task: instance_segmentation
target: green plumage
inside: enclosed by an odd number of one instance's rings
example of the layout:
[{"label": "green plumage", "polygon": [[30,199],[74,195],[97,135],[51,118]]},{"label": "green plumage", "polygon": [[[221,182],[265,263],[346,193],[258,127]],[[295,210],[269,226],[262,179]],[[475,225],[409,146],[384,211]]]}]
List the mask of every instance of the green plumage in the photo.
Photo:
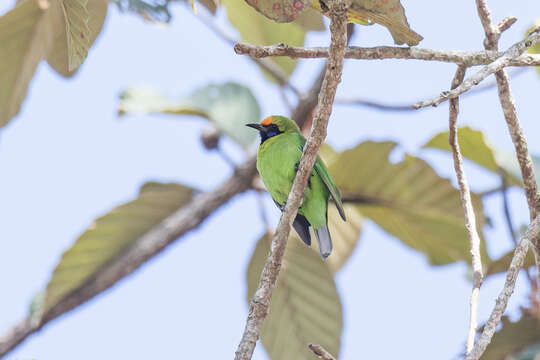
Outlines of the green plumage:
[{"label": "green plumage", "polygon": [[[250,124],[249,126],[259,129],[261,136],[261,144],[258,150],[257,159],[257,168],[267,189],[278,206],[284,207],[295,176],[306,140],[299,130],[298,126],[290,119],[280,116],[273,116],[266,119],[260,124]],[[301,216],[296,218],[294,226],[304,242],[310,245],[309,225],[313,227],[319,241],[319,247],[323,258],[328,256],[332,248],[330,236],[327,225],[328,221],[328,200],[331,195],[334,199],[341,216],[345,221],[345,216],[339,191],[333,181],[323,161],[318,156],[304,192],[304,198],[301,206],[298,211]],[[309,224],[305,223],[301,217],[302,215]]]}]

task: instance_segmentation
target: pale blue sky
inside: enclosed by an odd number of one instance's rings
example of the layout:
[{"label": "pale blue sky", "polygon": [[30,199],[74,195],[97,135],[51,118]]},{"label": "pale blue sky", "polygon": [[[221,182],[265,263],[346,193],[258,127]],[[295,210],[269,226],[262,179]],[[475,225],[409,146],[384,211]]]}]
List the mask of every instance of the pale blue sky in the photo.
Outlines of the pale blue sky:
[{"label": "pale blue sky", "polygon": [[[167,27],[154,26],[111,8],[104,30],[79,73],[71,80],[60,79],[44,62],[39,67],[20,115],[0,132],[0,288],[0,333],[26,314],[32,296],[45,285],[61,254],[96,217],[136,196],[139,186],[149,180],[182,182],[208,191],[230,176],[231,169],[216,155],[203,150],[198,136],[207,123],[199,119],[162,116],[116,117],[116,101],[121,90],[132,85],[149,85],[177,97],[212,82],[237,81],[251,87],[260,102],[263,115],[287,113],[273,84],[269,84],[249,59],[236,55],[229,45],[221,41],[184,6],[175,7],[173,23]],[[247,316],[245,270],[256,240],[263,231],[253,194],[246,192],[218,211],[199,229],[187,235],[140,270],[91,302],[51,323],[9,355],[7,359],[63,359],[232,358]],[[368,221],[357,249],[337,278],[345,315],[341,359],[381,358],[452,359],[462,350],[466,333],[470,288],[464,263],[432,268],[421,254],[412,251]],[[336,106],[329,125],[328,142],[340,151],[367,139],[400,141],[403,150],[425,157],[444,176],[454,178],[449,157],[418,148],[434,134],[447,128],[447,104],[415,113],[384,113],[362,108]],[[409,103],[435,95],[448,88],[455,65],[407,61],[347,61],[338,96],[369,98],[391,103]],[[473,1],[437,2],[403,0],[411,26],[424,37],[421,47],[449,49],[481,49],[483,34]],[[494,89],[462,100],[460,124],[482,129],[501,149],[513,149]],[[512,82],[519,113],[532,153],[540,154],[538,110],[540,79],[533,70]],[[502,49],[521,38],[525,29],[540,16],[540,2],[530,0],[517,2],[490,1],[496,21],[513,14],[520,19],[501,39]],[[493,195],[484,204],[495,228],[485,230],[493,257],[511,247],[501,215],[501,198]],[[393,45],[388,32],[380,26],[358,27],[352,44],[363,46]],[[499,276],[484,282],[480,302],[480,319],[487,318],[504,278]],[[306,89],[322,63],[319,59],[301,62],[291,81]],[[467,163],[472,190],[483,190],[496,185],[498,180]],[[512,190],[512,209],[517,223],[524,223],[528,217],[523,195],[516,189]],[[526,301],[521,280],[509,306],[514,311]],[[327,45],[328,34],[309,35],[308,45]],[[243,156],[233,143],[226,142],[225,150],[240,162]],[[269,200],[266,206],[275,224],[279,214]],[[266,359],[262,346],[258,346],[254,359]],[[219,13],[219,23],[226,26],[224,13]],[[235,30],[227,26],[225,31],[236,36]]]}]

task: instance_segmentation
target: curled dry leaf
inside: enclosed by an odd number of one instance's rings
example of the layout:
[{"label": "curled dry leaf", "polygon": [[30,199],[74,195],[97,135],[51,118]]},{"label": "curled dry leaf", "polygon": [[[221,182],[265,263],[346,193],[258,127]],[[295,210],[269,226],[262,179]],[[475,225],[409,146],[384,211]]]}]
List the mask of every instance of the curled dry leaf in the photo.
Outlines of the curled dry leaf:
[{"label": "curled dry leaf", "polygon": [[[349,9],[347,21],[363,25],[369,25],[375,23],[385,26],[390,32],[396,44],[406,44],[410,46],[416,45],[424,38],[411,29],[408,23],[403,6],[399,0],[353,0]],[[323,0],[245,0],[248,4],[267,17],[277,22],[290,22],[294,21],[309,7],[316,9],[324,14],[327,8]]]},{"label": "curled dry leaf", "polygon": [[385,26],[390,32],[396,44],[406,44],[410,46],[418,45],[423,37],[411,29],[406,18],[405,11],[399,0],[353,0],[351,6],[349,13],[353,13],[355,17],[362,19],[366,19],[372,22]]}]

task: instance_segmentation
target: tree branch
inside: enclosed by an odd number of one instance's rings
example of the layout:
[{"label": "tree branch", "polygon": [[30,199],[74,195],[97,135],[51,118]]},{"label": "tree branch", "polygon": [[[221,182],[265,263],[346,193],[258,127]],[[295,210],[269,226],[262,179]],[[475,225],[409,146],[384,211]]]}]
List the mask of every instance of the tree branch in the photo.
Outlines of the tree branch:
[{"label": "tree branch", "polygon": [[496,304],[489,318],[484,327],[482,334],[476,342],[471,352],[465,358],[465,360],[478,360],[484,352],[491,341],[497,327],[506,308],[508,301],[514,290],[517,277],[520,271],[530,243],[535,243],[540,238],[540,216],[532,221],[527,230],[524,237],[516,248],[511,263],[507,272],[506,279],[504,286],[496,300]]},{"label": "tree branch", "polygon": [[[414,47],[409,48],[397,47],[383,46],[368,48],[350,46],[345,48],[345,53],[344,57],[350,59],[372,60],[393,59],[406,59],[455,63],[459,65],[467,66],[486,65],[491,63],[504,55],[504,53],[493,51],[476,51],[442,50],[426,49]],[[253,58],[262,58],[274,56],[287,56],[293,58],[324,58],[328,57],[329,51],[327,47],[316,47],[310,48],[289,46],[285,44],[279,44],[267,46],[262,46],[243,43],[236,43],[234,49],[237,54],[247,55]],[[509,59],[505,66],[540,66],[540,55],[535,55],[529,54]]]},{"label": "tree branch", "polygon": [[505,67],[509,65],[511,61],[517,58],[531,46],[535,44],[540,38],[540,27],[531,32],[525,39],[515,44],[503,53],[504,54],[464,81],[461,85],[454,89],[449,91],[445,91],[435,98],[417,103],[413,106],[417,109],[428,106],[436,106],[442,102],[456,97],[472,88],[473,86],[477,85],[488,76],[501,70]]},{"label": "tree branch", "polygon": [[[524,185],[531,221],[540,214],[540,194],[538,190],[534,168],[525,137],[518,118],[513,95],[510,88],[508,73],[503,69],[495,74],[498,87],[499,98],[507,124],[515,149]],[[483,25],[486,37],[484,44],[486,50],[497,50],[500,36],[505,27],[501,25],[504,20],[496,27],[492,26],[491,14],[487,4],[487,0],[476,0],[477,7],[479,16]],[[525,40],[529,39],[533,43],[538,40],[540,32],[540,26],[529,33]],[[535,251],[535,255],[540,251],[540,241],[534,243]],[[536,261],[537,270],[540,274],[540,264]]]},{"label": "tree branch", "polygon": [[[503,204],[503,208],[506,225],[511,239],[514,246],[518,246],[518,240],[515,232],[509,205],[510,202],[508,196],[508,183],[507,179],[508,175],[503,169],[500,170],[501,182],[500,191],[502,196]],[[524,270],[528,280],[531,285],[534,285],[532,277],[530,273],[529,274],[529,269],[525,268]]]},{"label": "tree branch", "polygon": [[[384,103],[362,98],[335,98],[335,105],[350,106],[360,106],[387,112],[409,112],[416,111],[412,104],[398,104]],[[494,79],[492,82],[485,82],[460,96],[461,98],[487,91],[497,87],[497,83]],[[511,78],[514,78],[522,74],[524,74],[530,69],[525,67],[518,68],[510,74]],[[420,108],[424,110],[428,108]]]},{"label": "tree branch", "polygon": [[329,8],[331,40],[330,53],[324,78],[318,100],[318,105],[311,133],[305,145],[299,167],[274,237],[272,241],[270,252],[262,272],[258,287],[250,304],[249,313],[244,332],[235,355],[235,360],[247,360],[251,359],[260,331],[263,322],[267,314],[273,289],[276,283],[291,226],[301,202],[305,188],[319,149],[326,136],[326,129],[331,112],[337,86],[341,80],[341,76],[343,65],[343,57],[347,39],[346,31],[347,25],[347,3],[342,0],[330,0],[325,3]]},{"label": "tree branch", "polygon": [[[539,242],[540,232],[540,216],[537,216],[540,197],[538,193],[534,176],[534,171],[524,135],[519,123],[512,94],[509,85],[508,76],[503,68],[500,68],[496,75],[501,105],[515,146],[522,173],[523,181],[525,186],[531,219],[531,223],[528,228],[524,238],[516,248],[512,261],[508,270],[504,287],[496,300],[496,304],[487,322],[481,335],[470,352],[466,355],[466,360],[478,360],[489,344],[505,310],[509,299],[513,292],[517,278],[527,252],[530,243],[536,246]],[[486,0],[476,0],[477,10],[483,26],[486,37],[484,43],[485,50],[497,50],[500,35],[508,26],[504,24],[504,20],[496,27],[492,27],[491,14]],[[540,26],[529,34],[525,40],[511,47],[515,50],[516,56],[522,48],[515,46],[520,44],[526,48],[530,46],[540,38]]]},{"label": "tree branch", "polygon": [[42,315],[39,321],[34,321],[29,317],[23,320],[6,333],[0,340],[0,358],[6,354],[33,333],[39,330],[46,324],[52,320],[84,303],[133,272],[147,261],[190,230],[194,229],[204,221],[217,209],[234,196],[247,190],[251,187],[252,180],[256,172],[255,167],[255,158],[253,157],[237,168],[233,176],[214,190],[196,197],[191,203],[181,208],[136,240],[133,246],[109,265],[102,269],[80,287],[61,300],[58,304]]},{"label": "tree branch", "polygon": [[336,360],[325,348],[318,344],[309,344],[308,346],[313,352],[316,356],[323,360]]},{"label": "tree branch", "polygon": [[[463,164],[463,160],[458,139],[457,117],[459,112],[459,97],[450,100],[449,109],[449,141],[452,151],[454,162],[454,166],[459,185],[460,195],[465,217],[465,225],[469,238],[473,272],[473,288],[470,300],[470,314],[469,329],[466,344],[466,353],[468,354],[472,350],[474,343],[478,321],[478,300],[483,277],[480,250],[480,238],[477,231],[476,219],[472,203],[469,186],[466,177]],[[459,66],[452,81],[451,88],[454,89],[462,83],[465,76],[466,67]]]}]

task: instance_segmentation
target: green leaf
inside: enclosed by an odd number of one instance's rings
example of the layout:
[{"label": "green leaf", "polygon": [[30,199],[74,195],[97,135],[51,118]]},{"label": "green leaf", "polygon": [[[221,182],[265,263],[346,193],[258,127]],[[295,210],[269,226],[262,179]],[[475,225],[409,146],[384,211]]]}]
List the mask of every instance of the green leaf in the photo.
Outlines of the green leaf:
[{"label": "green leaf", "polygon": [[[502,321],[502,328],[495,333],[490,344],[483,355],[481,360],[499,360],[512,359],[517,360],[517,357],[509,357],[511,355],[536,345],[540,342],[540,322],[527,311],[524,311],[521,319],[515,322],[511,322],[507,316],[503,316]],[[533,360],[534,356],[528,359]],[[527,359],[522,357],[520,359]]]},{"label": "green leaf", "polygon": [[[369,141],[360,144],[354,148],[341,153],[333,163],[328,167],[342,193],[344,202],[357,203],[356,208],[361,214],[371,219],[383,229],[398,238],[408,246],[425,254],[430,262],[435,265],[441,265],[459,261],[465,261],[470,263],[469,240],[464,224],[464,216],[458,190],[453,187],[449,180],[440,177],[425,161],[407,154],[404,160],[395,164],[388,160],[389,155],[396,145],[394,142],[375,142]],[[484,218],[481,201],[477,195],[472,194],[474,207],[477,215],[478,228],[480,235]],[[482,261],[488,262],[488,257],[482,242]]]},{"label": "green leaf", "polygon": [[[487,140],[482,132],[468,127],[462,127],[458,129],[458,140],[460,144],[462,155],[466,158],[494,173],[499,174],[499,169],[503,169],[509,175],[511,184],[522,186],[521,173],[519,165],[514,154],[499,150]],[[439,149],[451,152],[451,149],[448,140],[449,131],[445,131],[436,135],[423,146],[425,148],[432,148]],[[540,183],[540,157],[532,156],[533,164],[535,168],[537,176],[537,183]]]},{"label": "green leaf", "polygon": [[0,18],[0,80],[0,127],[5,126],[13,116],[19,112],[21,104],[26,95],[29,83],[40,61],[48,52],[52,44],[52,38],[50,30],[51,22],[51,13],[48,2],[44,0],[24,0],[17,3],[15,7]]},{"label": "green leaf", "polygon": [[[242,41],[253,44],[260,45],[270,45],[278,43],[286,43],[293,46],[304,46],[305,30],[300,26],[294,23],[284,24],[278,24],[266,18],[252,9],[242,0],[225,0],[221,2],[226,9],[229,21],[240,33]],[[279,57],[277,58],[271,58],[283,71],[286,75],[290,75],[293,71],[296,65],[297,61],[286,57]],[[269,79],[275,81],[273,77],[269,76],[265,73]]]},{"label": "green leaf", "polygon": [[127,250],[138,239],[153,227],[190,201],[193,195],[193,189],[182,185],[171,183],[166,184],[162,183],[149,182],[142,186],[139,195],[136,199],[115,208],[105,215],[97,219],[75,242],[62,256],[61,261],[56,267],[46,288],[44,304],[42,308],[44,313],[51,309],[67,295],[76,290],[95,274],[105,267],[112,260]]},{"label": "green leaf", "polygon": [[53,22],[55,38],[53,46],[47,57],[47,61],[52,68],[60,74],[66,77],[70,77],[74,74],[85,59],[90,48],[101,31],[106,17],[108,4],[107,0],[62,0],[56,2],[52,9],[54,22]]},{"label": "green leaf", "polygon": [[[527,50],[529,52],[527,53],[536,54],[540,54],[540,42],[538,42],[535,44]],[[527,29],[524,35],[525,38],[531,31],[540,26],[540,20],[537,20],[531,27]],[[536,70],[540,75],[540,66],[538,66],[537,68],[536,66]]]},{"label": "green leaf", "polygon": [[260,121],[260,108],[258,103],[249,88],[233,82],[228,82],[223,84],[206,86],[196,91],[186,98],[179,100],[174,100],[167,98],[153,90],[145,88],[131,88],[122,92],[118,106],[119,115],[130,113],[162,113],[182,115],[197,115],[212,121],[219,130],[244,147],[251,145],[256,137],[256,133],[244,125]]},{"label": "green leaf", "polygon": [[[342,314],[340,301],[333,278],[332,272],[318,254],[312,251],[299,240],[291,238],[288,242],[277,284],[272,296],[269,313],[264,322],[261,331],[261,340],[270,358],[277,360],[286,360],[313,359],[313,355],[307,347],[308,343],[319,343],[335,356],[339,354],[342,325]],[[258,241],[247,270],[248,302],[252,299],[257,287],[261,272],[269,251],[270,237],[264,236]]]}]

